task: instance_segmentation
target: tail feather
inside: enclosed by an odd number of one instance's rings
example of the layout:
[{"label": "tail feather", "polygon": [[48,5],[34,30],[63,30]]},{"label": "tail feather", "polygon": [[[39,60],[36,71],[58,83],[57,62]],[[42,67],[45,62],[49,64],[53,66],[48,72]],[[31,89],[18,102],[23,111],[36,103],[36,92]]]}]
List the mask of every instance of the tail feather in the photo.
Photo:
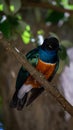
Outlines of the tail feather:
[{"label": "tail feather", "polygon": [[28,93],[25,93],[24,97],[22,99],[18,99],[17,104],[17,110],[22,110],[25,104],[26,104]]},{"label": "tail feather", "polygon": [[16,108],[18,110],[22,110],[25,104],[26,106],[30,105],[40,94],[44,91],[44,88],[42,87],[40,88],[33,88],[31,89],[31,93],[29,97],[29,93],[30,91],[25,93],[23,97],[21,98],[18,97],[18,93],[17,90],[14,94],[12,99],[10,103],[10,107],[12,108]]},{"label": "tail feather", "polygon": [[17,95],[18,94],[17,91],[16,91],[13,96],[12,100],[11,100],[9,105],[10,105],[11,108],[17,108],[17,110],[22,110],[22,109],[25,104],[27,100],[28,93],[25,93],[25,94],[22,99],[19,99]]},{"label": "tail feather", "polygon": [[15,91],[14,96],[13,94],[12,100],[11,100],[9,105],[10,105],[11,108],[16,108],[18,99],[17,95],[17,91]]}]

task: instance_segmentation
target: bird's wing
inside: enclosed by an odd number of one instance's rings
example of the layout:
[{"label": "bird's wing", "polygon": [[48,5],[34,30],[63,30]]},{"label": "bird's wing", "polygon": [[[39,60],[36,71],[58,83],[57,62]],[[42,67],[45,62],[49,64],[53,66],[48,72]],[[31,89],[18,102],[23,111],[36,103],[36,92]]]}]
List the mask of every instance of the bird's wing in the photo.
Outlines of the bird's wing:
[{"label": "bird's wing", "polygon": [[16,83],[16,91],[18,91],[26,80],[29,75],[28,71],[22,66],[19,71],[17,76]]},{"label": "bird's wing", "polygon": [[[25,66],[22,66],[19,71],[18,74],[16,82],[16,90],[19,90],[23,84],[26,80],[29,75],[30,75],[28,71],[23,67]],[[32,64],[34,66],[36,66],[38,62],[38,56],[39,58],[38,52],[38,48],[32,50],[26,54],[27,59],[31,65]]]},{"label": "bird's wing", "polygon": [[[19,71],[18,74],[16,81],[16,89],[12,98],[11,102],[10,103],[10,107],[15,108],[17,107],[17,109],[21,110],[26,102],[27,100],[27,92],[21,100],[18,99],[17,95],[19,90],[22,86],[26,80],[29,75],[30,75],[28,71],[26,70],[24,66],[22,66]],[[38,52],[38,48],[34,49],[28,53],[26,55],[28,61],[34,66],[36,66],[38,62],[38,55],[39,57]]]},{"label": "bird's wing", "polygon": [[59,67],[59,59],[57,57],[56,65],[55,69],[53,73],[49,78],[48,80],[50,83],[56,73]]},{"label": "bird's wing", "polygon": [[30,52],[26,54],[27,59],[29,62],[31,64],[36,67],[36,66],[38,62],[39,54],[39,50],[40,49],[36,48],[30,51]]}]

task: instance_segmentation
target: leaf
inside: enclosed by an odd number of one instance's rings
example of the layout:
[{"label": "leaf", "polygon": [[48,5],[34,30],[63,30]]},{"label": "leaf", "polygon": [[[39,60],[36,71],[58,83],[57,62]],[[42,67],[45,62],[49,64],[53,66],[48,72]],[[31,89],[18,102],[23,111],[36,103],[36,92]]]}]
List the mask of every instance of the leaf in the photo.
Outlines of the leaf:
[{"label": "leaf", "polygon": [[26,30],[29,31],[30,31],[30,26],[28,25],[26,25]]},{"label": "leaf", "polygon": [[69,9],[73,9],[73,5],[70,5],[68,2],[68,0],[61,0],[61,4],[62,4],[64,8]]},{"label": "leaf", "polygon": [[53,11],[49,14],[48,15],[46,19],[46,22],[58,23],[58,21],[64,18],[64,13],[59,12],[55,11]]},{"label": "leaf", "polygon": [[60,46],[61,50],[61,51],[58,52],[59,57],[61,60],[65,60],[67,56],[66,48],[62,45]]},{"label": "leaf", "polygon": [[16,40],[18,36],[17,31],[16,33],[16,28],[13,28],[13,24],[12,26],[8,20],[4,21],[4,22],[0,24],[0,30],[3,34],[6,39],[11,40]]},{"label": "leaf", "polygon": [[65,66],[66,65],[64,60],[60,60],[59,63],[59,68],[57,72],[59,74],[62,72]]},{"label": "leaf", "polygon": [[3,4],[0,4],[0,11],[3,11]]},{"label": "leaf", "polygon": [[14,5],[10,5],[10,11],[13,12],[14,12],[15,8],[14,9]]},{"label": "leaf", "polygon": [[64,8],[73,10],[73,5],[72,4],[70,5],[68,0],[61,0],[61,4],[62,4]]},{"label": "leaf", "polygon": [[18,18],[14,15],[8,15],[7,18],[10,24],[15,28],[18,24]]},{"label": "leaf", "polygon": [[18,12],[21,7],[21,1],[19,0],[11,0],[10,3],[10,11],[15,14],[16,13]]},{"label": "leaf", "polygon": [[7,19],[5,21],[0,24],[0,31],[2,31],[3,35],[7,38],[9,38],[11,34],[11,25]]},{"label": "leaf", "polygon": [[67,9],[69,9],[73,10],[73,5],[69,5],[68,4]]},{"label": "leaf", "polygon": [[22,39],[25,44],[29,44],[30,40],[30,34],[26,31],[25,30],[21,36]]},{"label": "leaf", "polygon": [[65,60],[61,60],[60,58],[59,64],[59,68],[57,72],[59,75],[61,73],[66,65],[69,66],[70,61],[68,55]]},{"label": "leaf", "polygon": [[61,45],[63,45],[66,49],[69,48],[73,47],[73,43],[67,40],[63,40],[61,41]]},{"label": "leaf", "polygon": [[45,32],[41,29],[37,31],[38,36],[39,35],[43,35],[44,33]]},{"label": "leaf", "polygon": [[4,12],[6,14],[10,14],[8,7],[5,1],[4,0],[0,0],[0,10]]},{"label": "leaf", "polygon": [[21,37],[23,41],[25,44],[29,44],[29,43],[31,39],[31,29],[29,25],[26,25],[25,29],[21,35]]},{"label": "leaf", "polygon": [[22,16],[18,13],[17,12],[16,17],[19,19],[17,20],[22,20]]},{"label": "leaf", "polygon": [[65,8],[68,4],[68,0],[61,0],[61,3]]},{"label": "leaf", "polygon": [[23,41],[25,44],[29,44],[29,43],[31,39],[31,33],[30,26],[28,25],[26,25],[26,27],[24,31],[21,35],[21,37]]},{"label": "leaf", "polygon": [[17,32],[21,35],[24,31],[26,27],[26,23],[24,21],[20,20],[18,21],[18,25],[16,26]]}]

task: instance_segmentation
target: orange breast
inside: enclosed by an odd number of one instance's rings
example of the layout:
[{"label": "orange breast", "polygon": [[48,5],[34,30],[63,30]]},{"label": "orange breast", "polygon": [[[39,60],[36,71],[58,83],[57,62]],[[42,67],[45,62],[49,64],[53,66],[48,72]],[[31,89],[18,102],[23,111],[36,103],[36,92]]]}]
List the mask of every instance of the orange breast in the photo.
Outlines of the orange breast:
[{"label": "orange breast", "polygon": [[[52,74],[55,68],[56,64],[52,64],[43,62],[44,61],[39,60],[37,65],[36,68],[37,70],[44,74],[45,78],[48,79]],[[38,82],[31,76],[29,76],[26,81],[25,84],[30,84],[34,87],[32,88],[39,88],[41,86],[39,82]]]}]

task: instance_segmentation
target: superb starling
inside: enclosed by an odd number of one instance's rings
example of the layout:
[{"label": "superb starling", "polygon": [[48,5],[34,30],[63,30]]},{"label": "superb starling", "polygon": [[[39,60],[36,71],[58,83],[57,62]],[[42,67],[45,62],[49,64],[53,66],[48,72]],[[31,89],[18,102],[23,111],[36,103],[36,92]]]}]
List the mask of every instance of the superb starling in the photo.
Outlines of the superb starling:
[{"label": "superb starling", "polygon": [[[45,78],[50,82],[54,76],[59,66],[59,63],[58,52],[60,48],[59,46],[59,42],[57,38],[53,37],[49,36],[51,37],[46,38],[43,43],[43,44],[32,50],[26,54],[27,59],[29,62],[31,64],[39,71],[44,74]],[[13,108],[17,108],[18,110],[22,110],[23,106],[25,105],[27,106],[33,102],[35,98],[36,99],[44,90],[44,87],[32,77],[28,71],[23,67],[25,66],[22,66],[19,71],[16,82],[16,85],[15,92],[12,99],[10,103],[10,106]]]}]

